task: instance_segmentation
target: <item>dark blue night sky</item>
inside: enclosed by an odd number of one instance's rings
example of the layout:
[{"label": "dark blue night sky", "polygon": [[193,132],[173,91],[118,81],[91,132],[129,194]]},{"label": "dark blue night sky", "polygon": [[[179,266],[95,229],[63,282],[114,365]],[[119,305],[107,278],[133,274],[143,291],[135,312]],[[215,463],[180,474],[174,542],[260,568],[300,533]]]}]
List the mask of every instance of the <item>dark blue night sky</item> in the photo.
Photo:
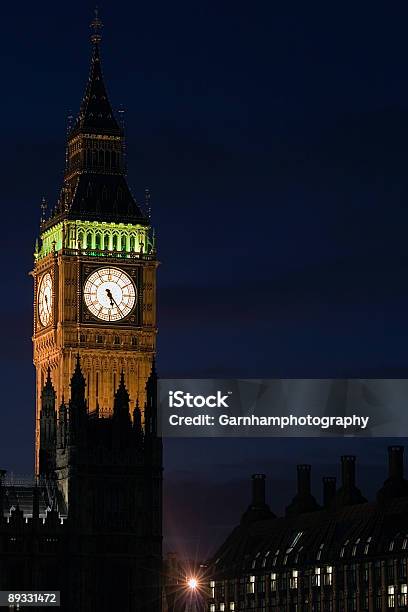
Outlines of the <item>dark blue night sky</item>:
[{"label": "dark blue night sky", "polygon": [[[408,44],[406,35],[407,3],[331,3],[212,2],[140,3],[121,0],[99,6],[105,24],[102,50],[105,77],[113,106],[126,108],[129,183],[140,200],[146,187],[150,188],[162,264],[160,270],[159,369],[162,376],[324,377],[328,376],[407,377],[408,297]],[[7,3],[1,8],[0,49],[2,142],[0,147],[1,251],[3,277],[0,304],[2,320],[0,466],[23,474],[32,470],[34,410],[34,372],[31,354],[32,283],[29,275],[43,194],[53,203],[62,179],[67,114],[77,112],[87,77],[90,52],[88,30],[94,4],[77,0],[67,3]],[[384,477],[386,441],[215,441],[166,442],[166,525],[169,546],[205,556],[236,521],[248,500],[247,478],[254,471],[266,471],[271,480],[270,502],[279,513],[293,493],[296,462],[312,462],[317,476],[334,472],[338,454],[356,452],[360,457],[362,488],[371,496]]]}]

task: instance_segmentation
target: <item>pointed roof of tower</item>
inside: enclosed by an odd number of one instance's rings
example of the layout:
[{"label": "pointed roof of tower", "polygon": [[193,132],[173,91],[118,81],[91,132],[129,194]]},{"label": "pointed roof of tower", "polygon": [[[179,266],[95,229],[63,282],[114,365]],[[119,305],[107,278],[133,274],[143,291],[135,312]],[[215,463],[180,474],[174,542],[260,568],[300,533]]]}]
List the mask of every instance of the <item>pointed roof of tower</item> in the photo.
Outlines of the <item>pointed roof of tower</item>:
[{"label": "pointed roof of tower", "polygon": [[55,395],[55,391],[52,383],[51,374],[51,370],[50,366],[48,366],[47,371],[47,378],[42,390],[41,394],[43,398],[46,394],[51,396]]},{"label": "pointed roof of tower", "polygon": [[124,372],[122,368],[121,372],[119,385],[117,390],[115,394],[115,398],[129,402],[129,394],[126,387],[125,383]]},{"label": "pointed roof of tower", "polygon": [[76,356],[76,363],[74,372],[71,379],[71,388],[81,386],[85,387],[85,379],[83,374],[82,371],[80,363],[80,356],[79,351]]},{"label": "pointed roof of tower", "polygon": [[125,384],[124,372],[122,368],[120,379],[120,382],[114,398],[114,410],[113,412],[115,417],[120,416],[126,416],[127,419],[130,419],[129,408],[129,403],[130,399],[128,391]]},{"label": "pointed roof of tower", "polygon": [[103,26],[96,8],[94,20],[91,23],[91,28],[93,32],[91,36],[92,47],[92,51],[90,71],[87,85],[78,116],[74,125],[73,132],[91,132],[101,134],[116,134],[120,135],[122,132],[115,118],[107,93],[103,78],[100,53],[101,30]]},{"label": "pointed roof of tower", "polygon": [[137,203],[127,183],[124,147],[124,133],[116,119],[106,91],[101,66],[100,47],[102,23],[96,11],[95,17],[91,24],[92,32],[91,38],[92,48],[90,72],[84,96],[82,100],[79,113],[73,127],[68,131],[64,181],[55,207],[51,207],[49,216],[45,219],[45,210],[43,211],[41,229],[44,231],[64,219],[76,219],[106,222],[139,224],[149,226],[149,217]]}]

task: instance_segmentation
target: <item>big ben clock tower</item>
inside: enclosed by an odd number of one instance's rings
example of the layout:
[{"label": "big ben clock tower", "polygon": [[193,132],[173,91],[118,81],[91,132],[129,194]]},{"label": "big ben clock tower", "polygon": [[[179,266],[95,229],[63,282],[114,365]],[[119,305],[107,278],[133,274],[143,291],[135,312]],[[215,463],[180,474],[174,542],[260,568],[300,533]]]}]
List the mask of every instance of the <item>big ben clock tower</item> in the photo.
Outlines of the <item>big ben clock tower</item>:
[{"label": "big ben clock tower", "polygon": [[40,238],[35,250],[34,279],[34,362],[36,370],[36,464],[38,469],[39,425],[41,394],[49,369],[58,404],[70,396],[69,384],[75,365],[75,358],[79,352],[85,380],[88,411],[108,417],[113,405],[113,398],[123,370],[132,405],[144,406],[146,382],[155,352],[156,330],[156,271],[157,265],[155,243],[148,214],[140,208],[133,198],[126,181],[124,157],[124,134],[113,113],[104,84],[100,60],[101,23],[97,15],[92,23],[92,54],[89,78],[78,116],[68,134],[65,173],[59,199],[48,218],[42,218]]}]

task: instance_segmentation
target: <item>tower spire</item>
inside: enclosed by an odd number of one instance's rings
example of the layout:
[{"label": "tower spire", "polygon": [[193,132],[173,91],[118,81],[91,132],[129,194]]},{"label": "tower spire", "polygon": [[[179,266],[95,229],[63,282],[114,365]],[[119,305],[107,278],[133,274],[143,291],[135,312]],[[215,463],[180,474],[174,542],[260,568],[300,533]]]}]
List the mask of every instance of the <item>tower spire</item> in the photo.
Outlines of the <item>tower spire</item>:
[{"label": "tower spire", "polygon": [[95,10],[95,16],[90,25],[91,31],[92,54],[90,71],[87,85],[77,120],[70,135],[71,139],[76,132],[84,131],[90,133],[100,134],[121,136],[121,130],[116,120],[110,103],[108,97],[103,78],[100,54],[100,44],[102,37],[101,32],[103,24],[99,16],[97,7]]},{"label": "tower spire", "polygon": [[74,120],[69,119],[67,127],[67,143],[64,178],[58,206],[46,220],[43,212],[41,227],[42,231],[52,226],[63,218],[132,223],[136,222],[148,226],[149,220],[135,201],[126,181],[125,142],[123,129],[116,117],[109,99],[103,76],[100,48],[103,25],[97,7],[91,25],[91,57],[89,74],[78,114]]},{"label": "tower spire", "polygon": [[98,45],[101,41],[102,37],[101,33],[103,26],[103,22],[100,20],[98,6],[96,6],[94,10],[94,18],[91,23],[90,27],[92,31],[91,37],[91,41],[93,45]]}]

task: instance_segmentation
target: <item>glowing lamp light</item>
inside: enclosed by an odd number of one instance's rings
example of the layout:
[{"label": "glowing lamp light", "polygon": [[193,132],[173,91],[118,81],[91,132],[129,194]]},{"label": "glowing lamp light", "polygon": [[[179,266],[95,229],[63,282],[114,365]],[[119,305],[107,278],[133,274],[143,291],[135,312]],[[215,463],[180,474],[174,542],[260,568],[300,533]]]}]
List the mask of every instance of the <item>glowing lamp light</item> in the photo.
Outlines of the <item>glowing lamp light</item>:
[{"label": "glowing lamp light", "polygon": [[193,591],[197,589],[198,585],[198,582],[196,578],[192,577],[190,578],[189,578],[187,583],[189,588],[189,589]]}]

